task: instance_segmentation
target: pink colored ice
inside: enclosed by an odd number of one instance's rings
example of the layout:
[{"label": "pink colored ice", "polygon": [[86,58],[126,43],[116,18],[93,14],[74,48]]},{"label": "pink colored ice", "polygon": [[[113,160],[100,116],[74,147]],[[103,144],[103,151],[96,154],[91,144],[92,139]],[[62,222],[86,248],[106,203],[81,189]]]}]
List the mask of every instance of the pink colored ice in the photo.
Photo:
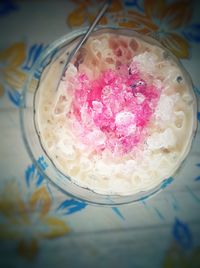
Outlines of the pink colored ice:
[{"label": "pink colored ice", "polygon": [[84,74],[78,74],[75,80],[76,80],[77,87],[74,93],[72,105],[70,114],[67,116],[71,116],[74,122],[74,128],[76,133],[81,139],[83,143],[88,145],[98,152],[107,149],[114,153],[126,154],[133,150],[143,140],[150,121],[154,112],[161,93],[159,89],[141,78],[142,77],[140,73],[135,67],[133,72],[126,66],[121,66],[120,70],[106,70],[96,80],[91,80]]}]

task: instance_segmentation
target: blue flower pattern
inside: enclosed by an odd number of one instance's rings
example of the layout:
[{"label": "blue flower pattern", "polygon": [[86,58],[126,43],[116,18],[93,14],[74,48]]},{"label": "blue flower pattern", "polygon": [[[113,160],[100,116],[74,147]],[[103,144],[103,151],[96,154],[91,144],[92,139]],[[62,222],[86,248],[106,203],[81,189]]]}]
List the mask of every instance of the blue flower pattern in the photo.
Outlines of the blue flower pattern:
[{"label": "blue flower pattern", "polygon": [[22,65],[22,69],[26,71],[30,71],[35,63],[36,61],[44,50],[45,48],[46,47],[42,44],[33,44],[30,48],[28,52],[28,55],[26,60],[23,66]]},{"label": "blue flower pattern", "polygon": [[8,14],[12,12],[17,10],[18,9],[18,5],[15,3],[13,2],[15,1],[7,0],[1,0],[0,3],[0,16],[3,16]]},{"label": "blue flower pattern", "polygon": [[172,231],[173,236],[175,240],[182,248],[188,250],[186,249],[191,249],[193,245],[193,240],[191,232],[188,225],[177,218],[175,221]]},{"label": "blue flower pattern", "polygon": [[[44,177],[41,173],[36,167],[35,164],[30,164],[25,171],[25,179],[28,187],[29,186],[30,188],[31,183],[34,182],[38,188],[42,183],[44,179]],[[37,163],[42,170],[45,171],[48,165],[47,164],[43,156],[42,156],[38,158]]]},{"label": "blue flower pattern", "polygon": [[190,24],[192,25],[187,25],[189,26],[185,27],[182,33],[187,40],[191,42],[194,42],[199,43],[200,41],[200,24]]},{"label": "blue flower pattern", "polygon": [[69,215],[81,210],[85,208],[87,205],[86,203],[73,199],[68,199],[64,201],[58,206],[57,211],[61,211],[64,215]]}]

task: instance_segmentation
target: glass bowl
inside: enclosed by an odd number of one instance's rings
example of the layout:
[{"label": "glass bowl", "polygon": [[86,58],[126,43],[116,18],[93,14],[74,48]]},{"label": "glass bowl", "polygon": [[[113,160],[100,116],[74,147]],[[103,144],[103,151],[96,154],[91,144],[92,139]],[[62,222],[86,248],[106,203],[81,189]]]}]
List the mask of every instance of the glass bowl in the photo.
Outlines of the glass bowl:
[{"label": "glass bowl", "polygon": [[[46,152],[41,143],[37,130],[35,122],[35,108],[36,94],[40,81],[42,75],[48,75],[48,71],[50,70],[52,63],[59,59],[58,73],[54,77],[55,87],[59,82],[59,72],[63,67],[62,63],[64,58],[68,56],[70,51],[69,46],[76,40],[77,40],[86,32],[87,28],[73,31],[57,40],[46,48],[46,49],[35,63],[25,84],[22,95],[20,113],[20,119],[22,134],[25,146],[31,159],[41,174],[57,188],[65,194],[86,202],[101,205],[107,205],[114,206],[143,200],[153,195],[166,187],[174,179],[170,178],[165,178],[155,187],[147,191],[142,191],[132,195],[106,195],[97,193],[87,188],[84,188],[76,184],[67,176],[57,169],[53,162]],[[144,40],[162,47],[157,41],[150,37],[141,35],[129,29],[109,27],[97,27],[95,31],[106,31],[131,35],[141,38]],[[45,171],[37,161],[41,156],[44,157],[46,168]],[[169,52],[172,57],[177,61],[177,59]],[[195,132],[195,126],[194,128],[194,134]]]}]

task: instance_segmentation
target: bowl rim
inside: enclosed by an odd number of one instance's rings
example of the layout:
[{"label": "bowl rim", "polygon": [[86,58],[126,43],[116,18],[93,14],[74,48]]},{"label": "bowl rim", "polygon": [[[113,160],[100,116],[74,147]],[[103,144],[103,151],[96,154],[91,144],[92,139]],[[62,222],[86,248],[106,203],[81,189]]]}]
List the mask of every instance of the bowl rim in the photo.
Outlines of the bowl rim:
[{"label": "bowl rim", "polygon": [[[76,29],[62,36],[51,43],[44,49],[39,57],[35,62],[32,67],[30,73],[28,73],[28,77],[25,82],[22,91],[20,98],[19,114],[20,122],[20,127],[22,138],[29,156],[31,160],[37,169],[42,175],[46,179],[47,183],[49,182],[58,190],[64,194],[68,196],[79,200],[87,204],[95,205],[99,206],[111,207],[118,206],[135,203],[142,202],[150,198],[164,189],[173,181],[173,177],[165,178],[157,185],[151,189],[146,191],[141,191],[135,194],[125,195],[109,195],[97,193],[99,197],[110,197],[106,201],[98,202],[82,198],[64,189],[52,179],[46,173],[41,167],[35,158],[30,145],[27,138],[25,129],[25,125],[23,117],[24,110],[26,107],[26,95],[28,91],[28,86],[34,75],[34,72],[40,64],[45,58],[48,55],[58,47],[61,48],[69,41],[73,42],[73,40],[77,38],[83,34],[87,31],[88,27],[81,27],[83,28]],[[105,29],[112,30],[127,30],[131,32],[136,36],[140,37],[141,36],[144,38],[154,42],[159,46],[163,47],[158,41],[151,36],[147,35],[142,35],[138,33],[132,29],[116,26],[105,25],[107,26],[97,26],[94,30],[94,32]],[[129,198],[130,200],[115,202],[111,200],[112,196],[118,196],[121,198]],[[191,150],[194,137],[193,137],[189,145],[189,151]],[[75,185],[93,192],[93,190],[80,186],[75,183]],[[186,158],[189,152],[180,164],[178,170],[182,165]],[[165,49],[177,60],[175,56],[166,48]],[[44,147],[43,150],[46,157],[47,155],[45,152]],[[68,177],[61,172],[66,178]],[[172,174],[175,175],[176,171]],[[60,171],[56,168],[58,172]]]}]

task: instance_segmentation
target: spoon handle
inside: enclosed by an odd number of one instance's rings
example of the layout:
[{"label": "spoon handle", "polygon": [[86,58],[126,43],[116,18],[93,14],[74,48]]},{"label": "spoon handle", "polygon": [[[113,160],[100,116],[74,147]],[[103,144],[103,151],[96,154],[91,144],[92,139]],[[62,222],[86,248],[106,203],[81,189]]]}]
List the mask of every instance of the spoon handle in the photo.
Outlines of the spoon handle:
[{"label": "spoon handle", "polygon": [[62,71],[62,76],[63,76],[66,70],[69,63],[73,57],[78,51],[87,39],[99,21],[106,11],[109,6],[110,6],[111,2],[112,1],[106,1],[106,2],[101,9],[95,18],[93,22],[90,26],[87,31],[75,47],[70,54],[66,60],[66,62],[64,64],[63,73]]}]

